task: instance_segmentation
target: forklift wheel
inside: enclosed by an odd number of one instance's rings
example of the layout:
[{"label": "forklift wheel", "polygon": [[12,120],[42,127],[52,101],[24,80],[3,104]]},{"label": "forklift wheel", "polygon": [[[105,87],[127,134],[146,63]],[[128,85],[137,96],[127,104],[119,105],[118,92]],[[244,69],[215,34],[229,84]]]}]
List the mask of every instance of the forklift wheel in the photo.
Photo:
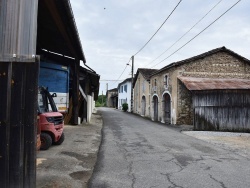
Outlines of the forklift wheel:
[{"label": "forklift wheel", "polygon": [[41,148],[39,149],[43,150],[47,150],[52,144],[52,139],[50,135],[46,133],[44,133],[42,132],[40,136],[41,142]]},{"label": "forklift wheel", "polygon": [[63,143],[65,136],[64,138],[64,134],[63,132],[60,138],[57,142],[54,143],[54,145],[61,145]]}]

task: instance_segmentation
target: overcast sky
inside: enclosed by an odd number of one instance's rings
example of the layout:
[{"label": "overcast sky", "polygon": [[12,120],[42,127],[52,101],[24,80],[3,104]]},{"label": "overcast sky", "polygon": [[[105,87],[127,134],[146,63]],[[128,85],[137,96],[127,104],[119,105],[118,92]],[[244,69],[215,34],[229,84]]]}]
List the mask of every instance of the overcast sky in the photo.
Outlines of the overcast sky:
[{"label": "overcast sky", "polygon": [[[116,87],[120,81],[104,81],[107,80],[117,80],[125,68],[125,71],[119,80],[123,80],[131,76],[131,66],[126,66],[131,56],[137,53],[143,45],[147,42],[166,19],[177,5],[180,0],[71,0],[71,3],[75,18],[83,49],[87,61],[87,65],[93,69],[101,76],[100,87],[100,93],[106,94],[106,85],[108,82],[108,89],[112,89]],[[205,52],[220,47],[224,46],[245,57],[250,59],[250,0],[242,0],[234,7],[217,21],[184,47],[167,59],[170,55],[194,37],[220,16],[239,0],[182,0],[180,4],[155,36],[142,51],[135,56],[134,66],[135,66],[134,74],[138,68],[154,68],[159,69],[173,62],[182,60]],[[173,46],[172,45],[210,11],[215,5],[216,7],[188,33],[179,41]],[[165,51],[163,55],[157,59],[155,59]],[[167,57],[166,61],[161,61]],[[166,52],[171,45],[172,47]]]}]

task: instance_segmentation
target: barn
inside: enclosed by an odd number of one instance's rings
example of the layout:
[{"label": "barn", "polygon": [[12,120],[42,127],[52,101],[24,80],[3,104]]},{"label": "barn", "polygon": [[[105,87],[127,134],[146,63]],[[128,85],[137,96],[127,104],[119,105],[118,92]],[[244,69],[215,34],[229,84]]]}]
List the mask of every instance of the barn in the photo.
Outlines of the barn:
[{"label": "barn", "polygon": [[190,58],[172,63],[153,73],[150,77],[151,89],[150,93],[151,99],[151,119],[155,121],[160,121],[163,123],[181,125],[193,125],[195,130],[237,131],[250,132],[250,73],[250,61],[237,53],[224,47],[220,47]]}]

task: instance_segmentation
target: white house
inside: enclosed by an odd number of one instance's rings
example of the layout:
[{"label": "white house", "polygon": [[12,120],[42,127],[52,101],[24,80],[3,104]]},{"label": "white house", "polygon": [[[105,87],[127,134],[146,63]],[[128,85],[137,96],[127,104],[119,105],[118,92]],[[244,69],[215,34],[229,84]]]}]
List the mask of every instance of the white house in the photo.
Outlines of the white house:
[{"label": "white house", "polygon": [[131,109],[131,83],[132,85],[131,80],[131,78],[128,78],[126,79],[118,85],[118,109],[122,110],[122,104],[124,103],[128,103],[128,110],[130,113]]}]

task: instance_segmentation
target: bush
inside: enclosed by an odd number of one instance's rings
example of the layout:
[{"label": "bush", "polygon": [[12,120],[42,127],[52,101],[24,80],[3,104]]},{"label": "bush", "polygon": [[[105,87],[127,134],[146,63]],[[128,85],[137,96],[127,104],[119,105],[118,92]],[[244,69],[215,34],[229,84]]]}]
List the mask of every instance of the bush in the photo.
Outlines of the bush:
[{"label": "bush", "polygon": [[127,103],[123,103],[122,105],[122,109],[125,113],[128,109],[128,104]]},{"label": "bush", "polygon": [[96,100],[95,107],[103,107],[105,105],[103,104],[102,104],[97,101]]}]

